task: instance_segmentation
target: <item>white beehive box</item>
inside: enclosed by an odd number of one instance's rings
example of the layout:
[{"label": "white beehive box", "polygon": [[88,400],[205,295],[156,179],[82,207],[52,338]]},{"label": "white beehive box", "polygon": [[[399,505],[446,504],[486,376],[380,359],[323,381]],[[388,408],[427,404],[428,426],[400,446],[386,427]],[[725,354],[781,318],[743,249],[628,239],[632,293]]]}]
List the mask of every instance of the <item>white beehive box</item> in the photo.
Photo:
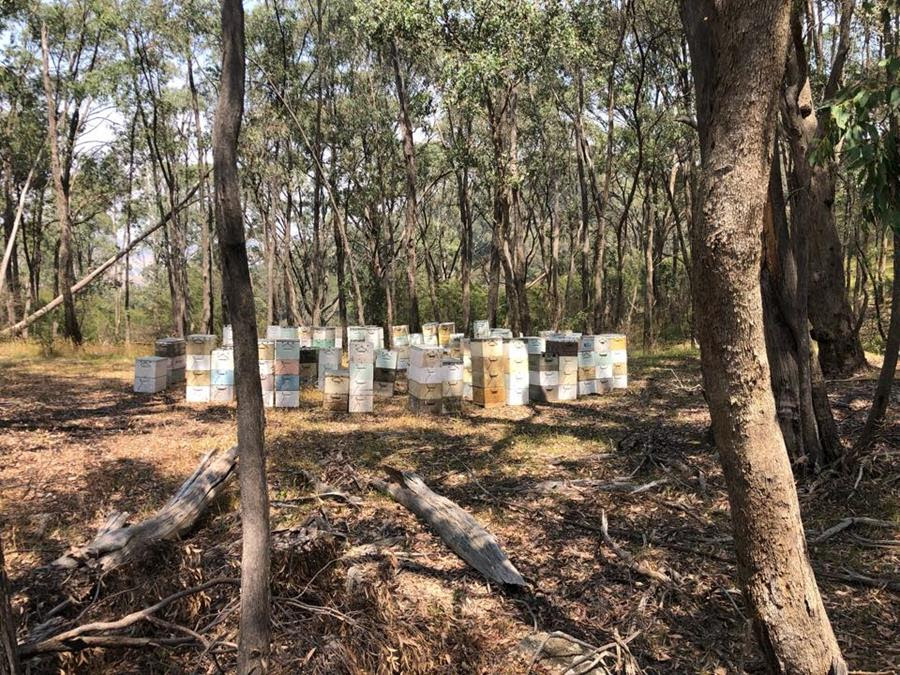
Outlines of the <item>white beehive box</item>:
[{"label": "white beehive box", "polygon": [[165,390],[168,384],[168,376],[166,374],[156,377],[134,376],[133,391],[137,393],[157,393]]},{"label": "white beehive box", "polygon": [[170,358],[166,357],[146,356],[148,357],[139,357],[135,359],[134,366],[134,377],[149,378],[155,379],[161,377],[166,378],[171,367],[171,362]]}]

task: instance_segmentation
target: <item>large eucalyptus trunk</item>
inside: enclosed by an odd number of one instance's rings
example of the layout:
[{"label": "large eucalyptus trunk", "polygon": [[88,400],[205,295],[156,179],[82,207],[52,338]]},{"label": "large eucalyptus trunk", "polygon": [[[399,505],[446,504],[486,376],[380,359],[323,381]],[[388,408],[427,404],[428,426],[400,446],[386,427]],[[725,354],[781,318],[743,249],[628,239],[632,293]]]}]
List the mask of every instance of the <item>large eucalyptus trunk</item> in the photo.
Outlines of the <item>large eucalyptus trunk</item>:
[{"label": "large eucalyptus trunk", "polygon": [[264,441],[264,414],[259,374],[256,317],[245,239],[239,177],[237,169],[237,149],[243,111],[245,62],[244,57],[244,14],[241,0],[223,0],[221,5],[222,55],[219,91],[213,134],[215,218],[223,266],[223,280],[233,327],[237,389],[237,414],[242,537],[240,628],[237,671],[242,674],[262,674],[268,671],[270,648],[270,596],[269,592],[270,550],[269,512]]},{"label": "large eucalyptus trunk", "polygon": [[409,316],[409,330],[417,333],[420,329],[420,319],[416,280],[417,261],[416,253],[417,207],[417,176],[412,124],[408,109],[408,96],[402,72],[396,42],[391,42],[391,55],[394,72],[396,90],[400,111],[400,120],[403,133],[403,152],[405,165],[406,193],[404,243],[406,251],[406,269],[408,288]]},{"label": "large eucalyptus trunk", "polygon": [[[809,275],[808,314],[818,346],[820,363],[825,374],[833,376],[850,374],[867,365],[849,302],[843,271],[843,250],[836,226],[834,208],[837,167],[835,161],[812,164],[808,155],[824,130],[817,118],[808,72],[808,64],[799,16],[794,12],[791,22],[792,39],[789,45],[784,91],[784,118],[792,161],[793,214],[808,243]],[[844,0],[841,19],[842,29],[838,55],[846,46],[853,3]],[[836,91],[843,64],[843,59],[836,59],[824,96],[829,99]]]},{"label": "large eucalyptus trunk", "polygon": [[777,420],[766,353],[759,275],[761,237],[764,224],[775,129],[778,89],[784,72],[790,5],[786,0],[768,0],[764,2],[699,0],[682,4],[682,16],[689,40],[696,91],[702,172],[697,207],[698,220],[692,237],[695,275],[694,296],[701,350],[701,363],[714,434],[728,490],[740,582],[766,664],[773,673],[847,673],[821,598],[809,560],[791,467]]},{"label": "large eucalyptus trunk", "polygon": [[64,336],[76,344],[80,344],[83,338],[77,317],[73,295],[71,289],[75,282],[72,254],[73,225],[70,212],[68,187],[63,178],[63,170],[60,156],[58,132],[58,117],[56,93],[50,79],[48,35],[46,25],[42,23],[41,28],[43,85],[47,101],[48,131],[48,143],[50,147],[50,163],[53,182],[56,208],[60,229],[58,263],[56,280],[63,296],[64,318]]}]

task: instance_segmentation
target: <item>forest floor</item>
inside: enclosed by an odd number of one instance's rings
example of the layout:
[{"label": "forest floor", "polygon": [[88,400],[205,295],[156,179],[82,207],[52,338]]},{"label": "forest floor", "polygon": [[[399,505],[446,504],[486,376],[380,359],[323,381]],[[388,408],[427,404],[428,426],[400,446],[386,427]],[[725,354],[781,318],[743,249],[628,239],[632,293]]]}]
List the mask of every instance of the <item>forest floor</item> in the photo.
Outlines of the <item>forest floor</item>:
[{"label": "forest floor", "polygon": [[[405,410],[405,397],[376,401],[376,414],[351,416],[324,412],[317,392],[304,393],[300,410],[267,410],[267,438],[275,552],[273,559],[273,672],[558,673],[575,663],[575,672],[750,672],[762,670],[744,604],[737,588],[725,487],[714,450],[704,440],[708,421],[695,352],[680,348],[630,360],[631,386],[627,392],[568,403],[484,410],[470,407],[459,417],[416,417]],[[88,593],[68,579],[50,585],[39,569],[74,544],[86,543],[113,509],[145,517],[163,504],[208,450],[234,444],[235,408],[187,405],[178,390],[152,396],[131,393],[131,361],[103,350],[45,358],[23,345],[0,346],[0,523],[22,638],[68,595],[72,600],[60,616],[75,622],[116,618],[202,580],[239,574],[238,484],[233,480],[193,533],[101,578]],[[900,671],[900,427],[895,406],[882,440],[852,476],[832,473],[801,480],[799,492],[814,567],[834,628],[852,671]],[[175,624],[204,632],[210,644],[170,649],[86,651],[33,661],[33,672],[231,672],[237,628],[236,587],[219,586],[173,604],[159,614],[166,624],[141,623],[133,635],[171,635]],[[489,584],[401,505],[367,487],[368,478],[384,477],[383,465],[417,471],[430,487],[468,509],[492,532],[531,586],[529,591],[506,591]],[[877,374],[874,370],[855,379],[830,383],[831,401],[844,440],[853,439],[863,424]],[[816,543],[819,534],[852,515],[891,521],[894,527],[854,525]],[[316,490],[311,478],[353,496],[353,502],[304,498]],[[606,513],[610,540],[661,580],[636,571],[601,534],[602,513]],[[602,484],[623,479],[642,488],[610,492]],[[549,486],[541,481],[591,479],[600,482]],[[546,637],[557,630],[601,650],[595,652],[565,637]]]}]

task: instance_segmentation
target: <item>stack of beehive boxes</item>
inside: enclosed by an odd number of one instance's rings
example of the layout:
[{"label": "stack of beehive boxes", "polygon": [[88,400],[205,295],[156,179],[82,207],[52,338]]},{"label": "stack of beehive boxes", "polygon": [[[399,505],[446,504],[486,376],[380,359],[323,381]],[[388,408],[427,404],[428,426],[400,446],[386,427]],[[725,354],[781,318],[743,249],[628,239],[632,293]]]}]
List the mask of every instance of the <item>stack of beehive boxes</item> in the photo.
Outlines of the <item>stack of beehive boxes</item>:
[{"label": "stack of beehive boxes", "polygon": [[397,376],[398,353],[394,350],[379,349],[375,351],[374,374],[373,388],[375,397],[384,398],[388,398],[394,396],[394,388]]},{"label": "stack of beehive boxes", "polygon": [[546,341],[546,347],[547,353],[558,358],[559,380],[557,393],[558,401],[569,401],[577,399],[578,391],[578,359],[579,343],[577,338],[559,335]]},{"label": "stack of beehive boxes", "polygon": [[628,385],[627,350],[627,342],[625,334],[610,334],[605,337],[607,337],[612,370],[612,389],[626,389]]},{"label": "stack of beehive boxes", "polygon": [[196,334],[187,336],[185,345],[186,359],[186,401],[192,403],[208,403],[210,399],[211,373],[212,363],[212,351],[216,348],[217,339],[215,335]]},{"label": "stack of beehive boxes", "polygon": [[409,406],[411,411],[438,414],[442,413],[443,383],[444,374],[443,365],[443,352],[439,347],[428,345],[413,345],[410,350],[410,363],[407,373],[407,381],[409,396]]},{"label": "stack of beehive boxes", "polygon": [[318,383],[318,350],[308,346],[303,346],[303,338],[299,338],[300,346],[298,359],[299,363],[299,380],[301,388],[309,386],[316,387]]},{"label": "stack of beehive boxes", "polygon": [[601,340],[601,336],[589,335],[582,335],[579,340],[578,365],[578,397],[593,395],[598,393],[597,372],[597,367]]},{"label": "stack of beehive boxes", "polygon": [[410,346],[411,344],[409,331],[407,325],[397,325],[392,327],[391,349],[397,353],[397,361],[395,378],[393,392],[399,394],[406,393],[408,389],[407,384],[406,372],[409,366],[410,358]]},{"label": "stack of beehive boxes", "polygon": [[463,363],[461,359],[453,358],[444,358],[442,364],[442,411],[444,414],[461,413],[463,405],[463,391],[464,387],[463,378]]},{"label": "stack of beehive boxes", "polygon": [[260,339],[258,342],[258,360],[263,403],[264,407],[274,407],[275,403],[275,340],[267,339]]},{"label": "stack of beehive boxes", "polygon": [[185,339],[176,337],[169,337],[156,340],[155,345],[155,356],[169,358],[169,365],[167,382],[167,386],[179,385],[185,382],[186,361],[185,350]]},{"label": "stack of beehive boxes", "polygon": [[422,325],[422,344],[429,346],[439,346],[438,334],[439,324],[435,322],[430,322]]},{"label": "stack of beehive boxes", "polygon": [[374,357],[375,351],[370,341],[349,341],[348,348],[349,378],[349,387],[348,412],[353,413],[362,413],[373,412],[374,406]]},{"label": "stack of beehive boxes", "polygon": [[525,341],[517,339],[511,339],[503,341],[504,357],[504,373],[507,405],[515,406],[529,404],[529,364],[527,347]]},{"label": "stack of beehive boxes", "polygon": [[333,369],[329,369],[322,375],[323,387],[323,409],[334,412],[348,412],[349,404],[350,378],[349,371],[342,369],[337,368]]},{"label": "stack of beehive boxes", "polygon": [[525,339],[528,351],[529,373],[529,394],[530,400],[545,403],[558,401],[559,379],[559,360],[557,356],[546,353],[544,338],[540,337],[530,337]]},{"label": "stack of beehive boxes", "polygon": [[471,341],[467,338],[461,339],[461,345],[463,368],[463,400],[472,401],[472,369],[471,346]]},{"label": "stack of beehive boxes", "polygon": [[503,340],[499,338],[491,338],[474,340],[470,341],[473,403],[486,408],[500,406],[506,403],[506,393],[503,362],[504,358]]},{"label": "stack of beehive boxes", "polygon": [[170,367],[170,358],[163,356],[136,357],[134,365],[134,374],[133,391],[139,393],[157,393],[165,390],[168,385]]},{"label": "stack of beehive boxes", "polygon": [[231,403],[235,398],[234,359],[233,347],[222,347],[211,351],[210,392],[209,399],[211,403],[224,404]]},{"label": "stack of beehive boxes", "polygon": [[327,371],[340,369],[342,360],[342,351],[340,348],[333,347],[329,348],[317,348],[317,366],[318,388],[324,391],[325,377]]},{"label": "stack of beehive boxes", "polygon": [[275,356],[274,369],[275,383],[274,406],[287,408],[299,406],[300,392],[300,340],[296,337],[291,338],[280,338],[275,340]]}]

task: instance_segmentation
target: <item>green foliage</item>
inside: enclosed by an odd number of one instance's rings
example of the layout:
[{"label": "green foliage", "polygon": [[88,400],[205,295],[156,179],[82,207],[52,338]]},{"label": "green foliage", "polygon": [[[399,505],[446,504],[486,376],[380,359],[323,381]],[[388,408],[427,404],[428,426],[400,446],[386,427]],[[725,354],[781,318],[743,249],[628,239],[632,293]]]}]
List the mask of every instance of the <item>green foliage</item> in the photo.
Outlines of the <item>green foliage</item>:
[{"label": "green foliage", "polygon": [[866,199],[863,212],[868,221],[880,222],[900,233],[900,131],[897,126],[900,115],[900,86],[897,82],[900,71],[900,58],[894,57],[881,60],[873,72],[846,87],[826,107],[827,121],[826,132],[814,151],[814,160],[822,162],[839,154],[842,162],[855,178]]}]

